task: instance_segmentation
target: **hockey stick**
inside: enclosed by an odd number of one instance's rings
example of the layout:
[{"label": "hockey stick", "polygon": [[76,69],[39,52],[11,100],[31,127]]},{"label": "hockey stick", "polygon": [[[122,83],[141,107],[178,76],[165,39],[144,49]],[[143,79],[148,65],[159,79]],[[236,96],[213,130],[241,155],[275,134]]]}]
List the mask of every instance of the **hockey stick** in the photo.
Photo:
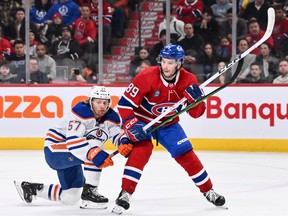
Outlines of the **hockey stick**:
[{"label": "hockey stick", "polygon": [[[148,132],[146,133],[150,133],[154,131],[165,124],[166,123],[172,120],[184,112],[194,107],[201,102],[211,96],[215,94],[232,83],[233,83],[236,78],[240,72],[242,67],[244,57],[246,56],[259,46],[264,42],[271,36],[273,29],[275,21],[275,12],[273,8],[269,8],[267,12],[268,14],[268,21],[266,31],[263,37],[248,49],[233,60],[226,66],[222,69],[217,72],[203,83],[199,86],[201,90],[203,88],[224,73],[238,62],[239,62],[241,67],[237,67],[236,71],[235,72],[229,81],[229,82],[221,86],[210,93],[203,97],[199,100],[191,104],[182,110],[172,116],[151,130],[147,131],[147,129],[149,128],[157,122],[179,106],[183,104],[187,99],[185,97],[183,98],[172,106],[168,108],[162,113],[153,120],[143,127],[143,131],[144,130]],[[112,156],[118,154],[118,150],[117,150],[110,155]],[[238,61],[242,60],[242,63]]]},{"label": "hockey stick", "polygon": [[[207,85],[224,73],[239,61],[249,54],[250,53],[268,39],[271,35],[273,30],[275,19],[275,12],[273,8],[269,8],[267,14],[268,12],[268,22],[267,26],[266,31],[263,37],[257,42],[248,49],[233,60],[226,66],[222,69],[217,72],[203,83],[199,86],[201,90],[202,89]],[[143,127],[144,130],[146,130],[168,114],[179,106],[183,104],[187,99],[184,97],[179,101],[172,106],[168,108],[162,113],[158,116],[152,121]]]}]

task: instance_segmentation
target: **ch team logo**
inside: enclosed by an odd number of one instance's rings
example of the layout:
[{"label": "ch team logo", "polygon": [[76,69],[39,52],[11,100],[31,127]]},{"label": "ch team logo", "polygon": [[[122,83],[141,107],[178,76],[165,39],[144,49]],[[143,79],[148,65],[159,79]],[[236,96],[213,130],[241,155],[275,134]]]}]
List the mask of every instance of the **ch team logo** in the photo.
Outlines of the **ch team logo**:
[{"label": "ch team logo", "polygon": [[95,139],[100,141],[101,142],[106,142],[108,139],[108,134],[103,130],[99,128],[95,128],[97,129],[94,129],[88,132],[85,136],[87,140]]},{"label": "ch team logo", "polygon": [[[151,108],[151,112],[155,115],[158,116],[165,112],[168,108],[174,105],[174,103],[161,103],[163,104],[158,104],[154,106]],[[167,117],[171,116],[177,113],[177,110],[173,109],[175,110],[172,111],[168,114],[165,116]]]}]

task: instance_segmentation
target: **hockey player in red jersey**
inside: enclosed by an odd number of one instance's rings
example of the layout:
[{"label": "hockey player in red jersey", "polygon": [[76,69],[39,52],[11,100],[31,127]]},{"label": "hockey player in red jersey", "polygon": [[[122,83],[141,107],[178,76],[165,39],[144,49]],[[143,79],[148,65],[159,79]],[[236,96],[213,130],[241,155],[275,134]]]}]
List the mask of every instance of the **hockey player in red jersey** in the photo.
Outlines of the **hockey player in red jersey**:
[{"label": "hockey player in red jersey", "polygon": [[[39,197],[54,201],[60,201],[64,204],[74,204],[78,202],[81,196],[82,201],[79,208],[107,208],[108,199],[97,192],[102,169],[114,164],[108,153],[103,150],[104,143],[109,139],[118,146],[119,137],[127,142],[127,138],[123,137],[123,131],[120,126],[120,119],[118,114],[110,107],[111,101],[110,94],[106,88],[102,86],[93,86],[91,90],[87,101],[80,102],[74,106],[69,114],[58,126],[49,129],[45,139],[44,148],[45,157],[46,161],[51,168],[57,172],[58,177],[60,184],[52,184],[32,183],[24,181],[22,182],[14,182],[17,190],[21,198],[28,203],[32,202],[34,197]],[[134,146],[125,144],[125,149],[129,150]],[[119,150],[124,156],[126,150],[120,151],[122,145],[120,142]]]},{"label": "hockey player in red jersey", "polygon": [[[178,117],[158,129],[150,134],[147,134],[142,127],[162,113],[170,106],[182,99],[183,97],[187,97],[187,104],[192,103],[203,96],[203,93],[195,76],[182,68],[184,57],[184,51],[180,45],[167,44],[160,52],[160,66],[149,67],[140,72],[129,85],[118,104],[118,110],[123,122],[122,128],[125,130],[128,137],[132,142],[134,146],[130,153],[124,169],[124,173],[122,179],[122,189],[116,201],[116,204],[112,212],[119,214],[130,208],[130,197],[134,192],[143,172],[143,170],[151,155],[153,147],[151,138],[157,139],[167,150],[180,166],[181,165],[195,184],[203,194],[207,200],[217,206],[223,206],[225,203],[225,198],[212,190],[212,183],[208,174],[200,161],[194,152],[192,145],[186,135],[180,124]],[[205,111],[205,103],[201,102],[196,106],[188,111],[189,115],[194,118],[202,116]],[[174,114],[182,107],[179,107],[167,116],[168,117]],[[162,121],[166,120],[168,118],[163,118]]]}]

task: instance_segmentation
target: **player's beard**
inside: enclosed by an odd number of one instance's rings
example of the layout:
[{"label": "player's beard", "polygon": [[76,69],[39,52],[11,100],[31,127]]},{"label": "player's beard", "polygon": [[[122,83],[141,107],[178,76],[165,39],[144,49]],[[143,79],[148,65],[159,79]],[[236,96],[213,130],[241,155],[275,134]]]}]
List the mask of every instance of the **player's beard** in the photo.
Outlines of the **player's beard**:
[{"label": "player's beard", "polygon": [[172,75],[168,76],[167,77],[163,71],[162,66],[161,68],[160,72],[161,70],[161,73],[162,77],[166,80],[170,80],[169,81],[174,79],[176,77],[177,73],[179,70],[176,65],[175,71]]}]

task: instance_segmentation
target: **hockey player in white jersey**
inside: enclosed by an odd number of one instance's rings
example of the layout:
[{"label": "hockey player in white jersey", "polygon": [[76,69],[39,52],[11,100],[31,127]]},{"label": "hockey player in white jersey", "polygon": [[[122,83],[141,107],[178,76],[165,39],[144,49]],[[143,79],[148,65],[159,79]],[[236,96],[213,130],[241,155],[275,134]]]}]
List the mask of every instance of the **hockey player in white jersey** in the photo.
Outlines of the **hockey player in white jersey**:
[{"label": "hockey player in white jersey", "polygon": [[80,102],[74,106],[68,116],[57,126],[49,129],[45,140],[44,147],[45,159],[49,166],[54,170],[56,170],[60,184],[53,184],[33,183],[25,181],[21,182],[13,181],[21,198],[28,203],[32,202],[34,197],[40,197],[54,201],[60,201],[64,204],[76,204],[81,199],[80,208],[107,208],[108,199],[97,192],[102,169],[114,164],[108,153],[103,150],[103,145],[108,139],[118,146],[118,150],[122,155],[127,156],[133,148],[128,139],[122,136],[122,131],[120,127],[120,119],[118,114],[110,107],[111,101],[111,96],[107,89],[103,86],[93,86],[91,90],[87,101]]}]

